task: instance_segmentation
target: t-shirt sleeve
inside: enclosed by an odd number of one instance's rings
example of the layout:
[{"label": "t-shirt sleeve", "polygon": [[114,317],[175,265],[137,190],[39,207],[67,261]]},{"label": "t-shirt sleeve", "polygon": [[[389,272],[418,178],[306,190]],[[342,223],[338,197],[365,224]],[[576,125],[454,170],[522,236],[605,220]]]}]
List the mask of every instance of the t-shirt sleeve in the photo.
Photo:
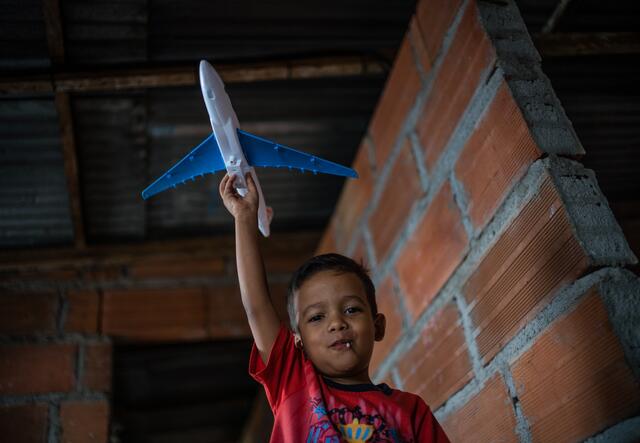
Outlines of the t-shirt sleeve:
[{"label": "t-shirt sleeve", "polygon": [[294,346],[293,334],[281,323],[279,331],[266,363],[265,364],[255,344],[252,347],[249,363],[249,374],[257,381],[262,384],[271,408],[275,411],[284,399],[297,390],[304,382],[302,363],[302,352]]},{"label": "t-shirt sleeve", "polygon": [[418,406],[416,409],[416,415],[414,422],[416,425],[416,442],[422,442],[445,443],[449,443],[451,442],[426,403],[420,398]]}]

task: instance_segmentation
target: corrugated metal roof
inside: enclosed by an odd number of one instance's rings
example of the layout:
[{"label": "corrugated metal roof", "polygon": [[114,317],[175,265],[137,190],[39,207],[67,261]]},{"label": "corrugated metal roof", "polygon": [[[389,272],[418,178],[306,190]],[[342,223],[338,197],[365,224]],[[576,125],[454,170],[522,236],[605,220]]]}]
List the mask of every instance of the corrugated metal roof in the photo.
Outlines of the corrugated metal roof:
[{"label": "corrugated metal roof", "polygon": [[557,31],[562,32],[592,32],[596,30],[599,32],[631,32],[638,31],[640,23],[640,2],[629,0],[621,0],[605,2],[598,0],[581,0],[570,2],[558,24]]},{"label": "corrugated metal roof", "polygon": [[[560,15],[552,32],[628,32],[637,31],[639,23],[640,9],[640,3],[632,0],[621,0],[606,2],[599,0],[573,0],[568,2],[564,12]],[[556,8],[560,4],[560,0],[515,0],[530,33],[535,34],[540,32],[551,16]]]},{"label": "corrugated metal roof", "polygon": [[61,141],[57,114],[53,99],[0,100],[0,206],[0,247],[69,244],[73,238],[73,230],[70,218],[66,179],[61,151]]},{"label": "corrugated metal roof", "polygon": [[585,148],[586,154],[582,161],[588,167],[595,170],[601,188],[609,200],[622,200],[637,199],[640,192],[640,92],[637,88],[637,80],[640,76],[640,56],[618,55],[565,58],[544,60],[543,68],[551,80],[555,90]]},{"label": "corrugated metal roof", "polygon": [[384,48],[395,48],[402,34],[397,31],[406,27],[415,2],[406,0],[390,2],[359,0],[354,1],[318,0],[299,2],[269,2],[250,0],[210,3],[193,0],[157,0],[149,3],[149,32],[152,43],[149,48],[150,59],[154,61],[183,60],[205,57],[214,60],[251,59],[329,51],[374,52]]},{"label": "corrugated metal roof", "polygon": [[413,9],[414,2],[406,0],[390,2],[360,0],[345,2],[335,0],[295,2],[264,2],[252,0],[242,0],[230,2],[205,2],[194,0],[130,0],[89,2],[76,0],[61,2],[62,12],[65,25],[65,42],[67,63],[74,65],[101,65],[117,63],[139,64],[146,62],[188,61],[206,58],[215,61],[242,60],[327,52],[369,53],[394,51]]},{"label": "corrugated metal roof", "polygon": [[0,4],[0,71],[17,71],[32,68],[49,68],[50,64],[43,15],[42,2],[38,0],[3,0]]},{"label": "corrugated metal roof", "polygon": [[144,94],[124,96],[79,97],[74,100],[73,104],[83,205],[87,239],[91,242],[121,240],[142,240],[145,235],[145,211],[139,194],[147,180],[146,162],[146,102]]},{"label": "corrugated metal roof", "polygon": [[118,63],[143,63],[147,61],[148,31],[147,25],[149,14],[147,0],[94,1],[88,2],[80,0],[60,2],[64,30],[66,63],[72,65],[112,65]]}]

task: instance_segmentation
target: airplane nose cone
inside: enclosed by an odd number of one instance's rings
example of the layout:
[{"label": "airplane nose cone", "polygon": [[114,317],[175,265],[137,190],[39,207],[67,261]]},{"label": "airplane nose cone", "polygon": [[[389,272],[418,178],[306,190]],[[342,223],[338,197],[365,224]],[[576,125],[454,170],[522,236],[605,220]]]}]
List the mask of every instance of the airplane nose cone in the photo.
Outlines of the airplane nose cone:
[{"label": "airplane nose cone", "polygon": [[207,97],[214,100],[216,99],[216,91],[220,91],[224,89],[223,83],[221,79],[213,67],[205,60],[201,60],[199,67],[200,80],[202,86],[203,92],[206,92]]}]

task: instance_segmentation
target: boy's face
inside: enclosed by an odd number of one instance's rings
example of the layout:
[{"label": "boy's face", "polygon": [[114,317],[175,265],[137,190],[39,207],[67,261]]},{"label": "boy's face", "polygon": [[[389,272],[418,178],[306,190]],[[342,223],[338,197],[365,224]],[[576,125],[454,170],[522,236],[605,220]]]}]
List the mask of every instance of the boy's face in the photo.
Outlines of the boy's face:
[{"label": "boy's face", "polygon": [[354,273],[337,273],[333,271],[321,271],[304,282],[296,292],[296,307],[298,330],[296,337],[296,344],[302,347],[319,372],[338,382],[349,384],[370,382],[368,368],[375,341],[381,340],[384,335],[385,320],[383,314],[377,314],[374,320],[363,284]]}]

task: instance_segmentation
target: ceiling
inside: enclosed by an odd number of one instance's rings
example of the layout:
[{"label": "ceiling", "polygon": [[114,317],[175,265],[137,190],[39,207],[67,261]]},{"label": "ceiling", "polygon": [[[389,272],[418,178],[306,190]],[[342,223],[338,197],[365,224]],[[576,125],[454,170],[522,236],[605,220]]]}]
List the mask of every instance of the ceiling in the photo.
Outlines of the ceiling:
[{"label": "ceiling", "polygon": [[[15,248],[129,242],[229,233],[232,224],[215,191],[219,177],[209,177],[143,202],[139,192],[212,132],[194,75],[200,59],[207,59],[220,69],[243,129],[343,164],[351,164],[414,6],[412,2],[355,1],[271,2],[241,1],[225,2],[146,0],[118,1],[63,1],[55,11],[56,1],[35,1],[11,0],[4,2],[0,30],[0,76],[15,81],[12,88],[5,86],[0,104],[0,117],[5,124],[0,130],[0,175],[3,215],[0,219],[0,247]],[[266,170],[260,172],[261,183],[275,214],[273,232],[295,229],[321,229],[331,215],[343,178]],[[309,75],[262,76],[265,80],[235,81],[230,71],[240,75],[258,64],[272,70],[304,63],[316,67],[336,65],[344,69],[336,75]],[[91,79],[112,75],[129,78],[129,84],[86,85]],[[154,86],[132,80],[134,71],[162,77]],[[345,64],[356,62],[373,68],[355,75],[344,70]],[[61,124],[72,125],[68,138],[60,138]],[[177,71],[191,81],[173,81],[169,75]],[[64,173],[72,160],[77,163],[77,174]]]}]

